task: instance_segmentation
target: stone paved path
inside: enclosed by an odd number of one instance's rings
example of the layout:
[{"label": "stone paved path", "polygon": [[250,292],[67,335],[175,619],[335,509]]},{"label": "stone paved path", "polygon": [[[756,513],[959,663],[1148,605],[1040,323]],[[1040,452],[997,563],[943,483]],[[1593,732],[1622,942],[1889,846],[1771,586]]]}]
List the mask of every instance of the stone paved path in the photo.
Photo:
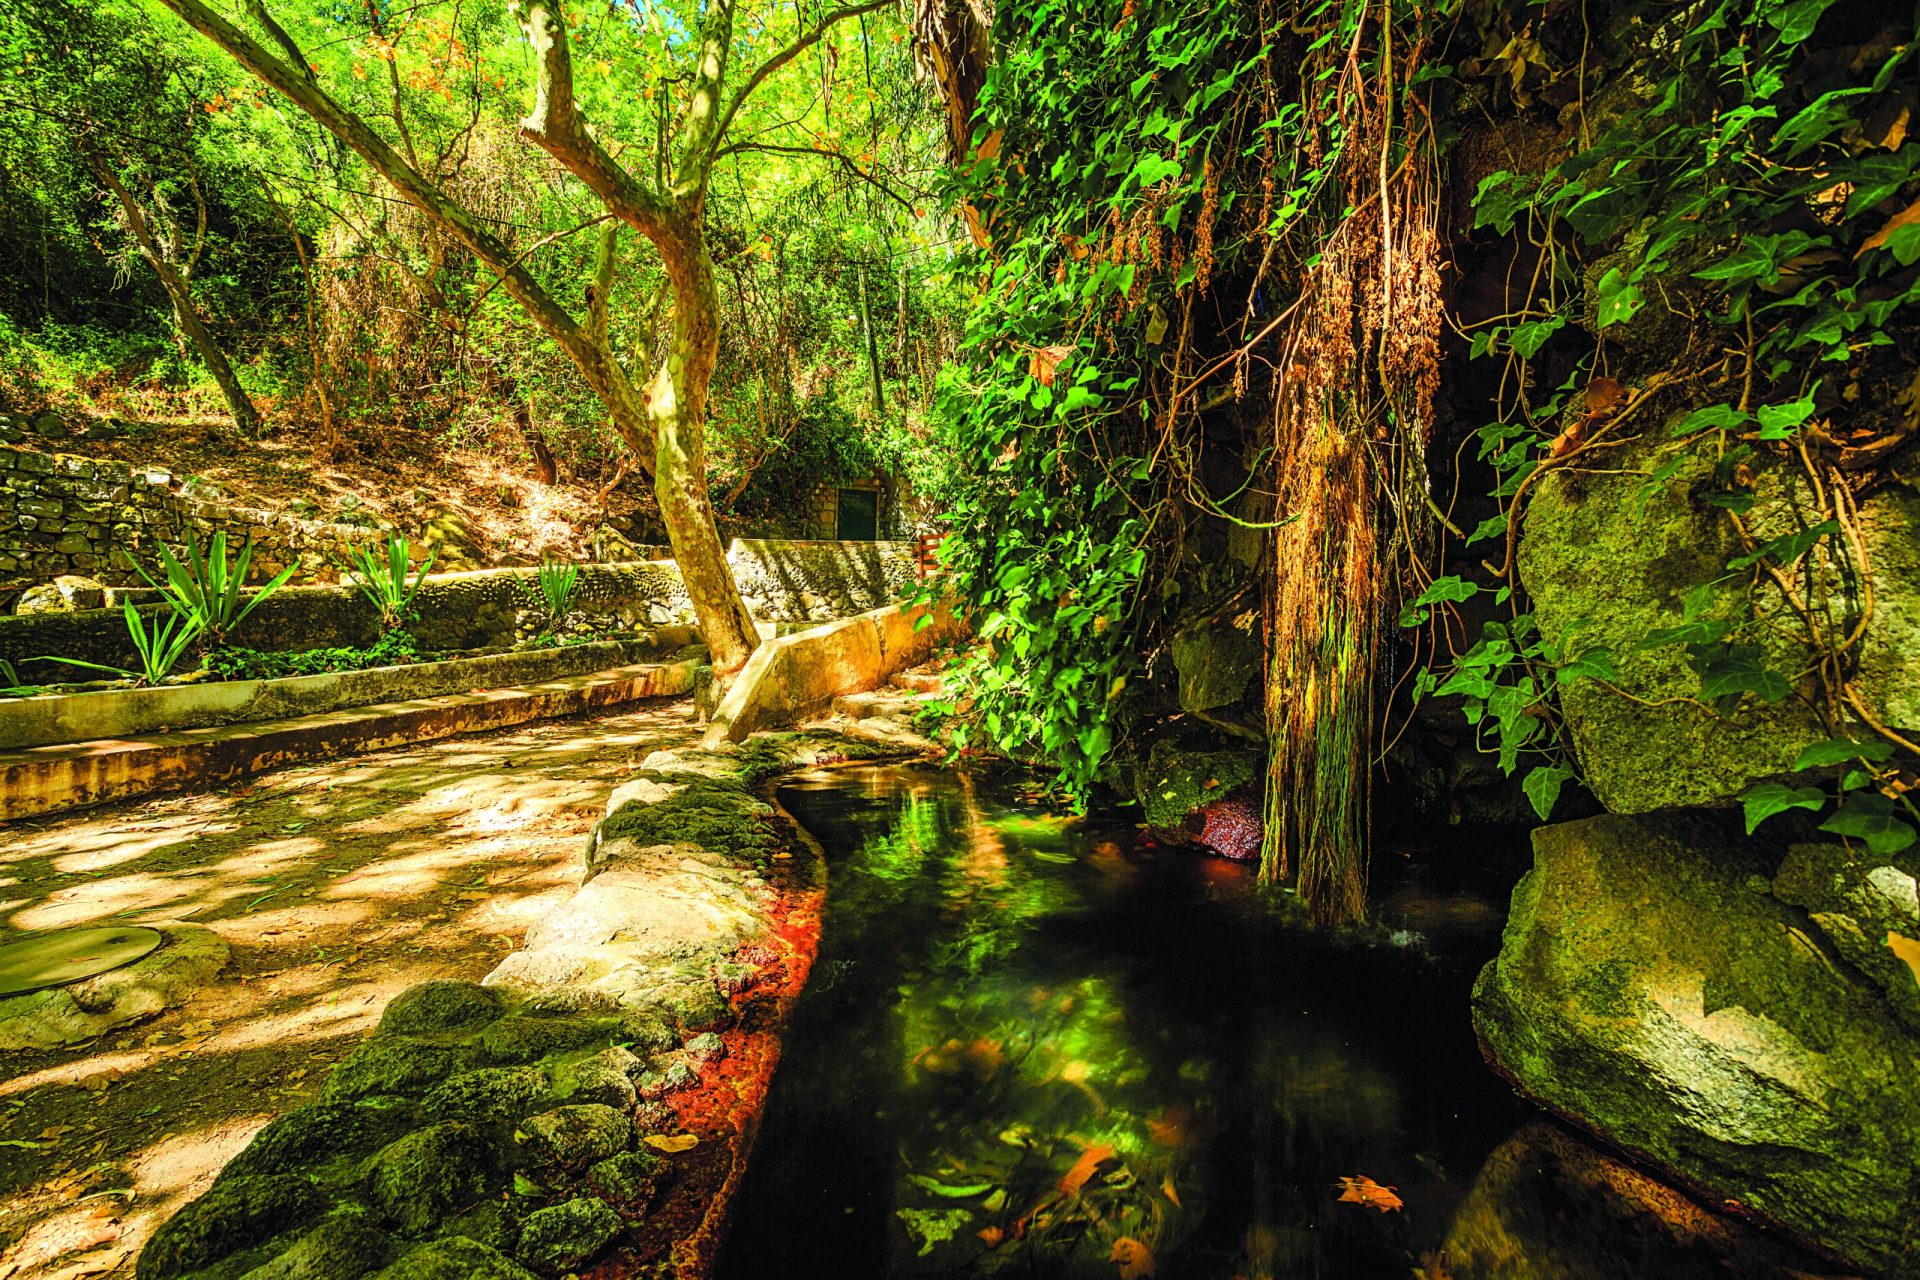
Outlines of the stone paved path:
[{"label": "stone paved path", "polygon": [[63,1280],[132,1274],[132,1259],[161,1218],[200,1192],[264,1122],[317,1094],[330,1066],[360,1041],[394,993],[429,978],[481,978],[523,935],[528,925],[578,885],[582,847],[609,791],[649,753],[697,738],[690,702],[664,701],[606,714],[282,770],[208,793],[170,796],[0,828],[0,940],[10,931],[113,921],[185,920],[215,928],[233,950],[220,979],[182,1007],[69,1052],[9,1055],[0,1065],[0,1280]]}]

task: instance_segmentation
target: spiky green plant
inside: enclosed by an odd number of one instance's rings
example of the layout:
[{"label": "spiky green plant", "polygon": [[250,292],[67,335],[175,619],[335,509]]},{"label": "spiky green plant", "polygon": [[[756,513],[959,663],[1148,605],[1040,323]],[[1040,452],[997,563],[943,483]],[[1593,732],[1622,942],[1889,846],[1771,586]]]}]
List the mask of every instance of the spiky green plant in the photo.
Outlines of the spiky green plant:
[{"label": "spiky green plant", "polygon": [[158,590],[182,619],[198,622],[197,634],[204,637],[210,647],[223,647],[243,620],[258,606],[288,582],[297,569],[291,565],[252,593],[242,595],[253,554],[253,543],[249,537],[229,564],[226,533],[214,532],[204,554],[193,530],[186,533],[184,558],[176,556],[163,542],[157,547],[165,581],[159,581],[140,568],[141,577]]},{"label": "spiky green plant", "polygon": [[548,626],[556,629],[572,610],[577,601],[581,586],[579,565],[545,561],[538,570],[538,581],[548,612]]},{"label": "spiky green plant", "polygon": [[396,534],[389,538],[384,561],[371,548],[359,547],[351,550],[352,563],[335,561],[379,612],[382,635],[403,629],[410,618],[411,603],[435,561],[437,552],[430,549],[419,570],[409,581],[410,543],[404,536]]},{"label": "spiky green plant", "polygon": [[140,685],[158,685],[164,682],[200,634],[202,625],[198,618],[173,611],[163,618],[157,616],[148,624],[130,601],[124,605],[124,614],[130,635],[141,664],[137,670],[62,656],[47,655],[39,659],[106,673],[133,680]]}]

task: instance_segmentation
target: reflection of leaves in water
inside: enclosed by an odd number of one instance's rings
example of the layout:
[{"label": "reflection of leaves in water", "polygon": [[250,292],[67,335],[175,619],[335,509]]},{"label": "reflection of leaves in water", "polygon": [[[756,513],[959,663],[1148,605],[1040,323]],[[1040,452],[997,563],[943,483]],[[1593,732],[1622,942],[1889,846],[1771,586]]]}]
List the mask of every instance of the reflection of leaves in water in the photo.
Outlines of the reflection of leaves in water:
[{"label": "reflection of leaves in water", "polygon": [[970,1222],[972,1215],[966,1209],[948,1209],[926,1210],[902,1208],[895,1212],[920,1245],[917,1256],[929,1256],[938,1244],[952,1239],[956,1233]]}]

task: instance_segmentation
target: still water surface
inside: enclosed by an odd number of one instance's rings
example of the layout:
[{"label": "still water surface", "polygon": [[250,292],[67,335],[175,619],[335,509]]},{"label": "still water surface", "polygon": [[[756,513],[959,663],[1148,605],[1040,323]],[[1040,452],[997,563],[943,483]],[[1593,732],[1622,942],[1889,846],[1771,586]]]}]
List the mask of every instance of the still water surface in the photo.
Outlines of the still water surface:
[{"label": "still water surface", "polygon": [[1258,899],[1250,868],[1148,843],[1130,825],[1063,819],[969,776],[921,767],[838,770],[787,785],[780,799],[827,849],[830,883],[826,930],[813,978],[798,1005],[721,1274],[723,1278],[952,1276],[1445,1279],[1472,1273],[1557,1277],[1778,1275],[1772,1257],[1728,1269],[1738,1230],[1722,1222],[1647,1225],[1616,1188],[1586,1197],[1578,1173],[1608,1161],[1537,1119],[1479,1059],[1466,1010],[1473,974],[1496,950],[1504,900],[1526,857],[1515,843],[1410,862],[1383,853],[1381,928],[1351,937],[1310,931]]}]

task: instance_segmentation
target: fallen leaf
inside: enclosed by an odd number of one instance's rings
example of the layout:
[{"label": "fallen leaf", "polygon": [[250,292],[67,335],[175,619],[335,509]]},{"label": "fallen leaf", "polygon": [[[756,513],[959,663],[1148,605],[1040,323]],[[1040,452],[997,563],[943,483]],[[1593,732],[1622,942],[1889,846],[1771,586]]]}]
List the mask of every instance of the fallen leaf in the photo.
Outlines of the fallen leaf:
[{"label": "fallen leaf", "polygon": [[1030,359],[1029,373],[1044,386],[1050,387],[1054,384],[1057,368],[1064,359],[1073,352],[1074,347],[1063,345],[1050,345],[1036,350]]},{"label": "fallen leaf", "polygon": [[671,1154],[687,1152],[698,1145],[698,1136],[691,1134],[683,1134],[670,1136],[654,1134],[645,1136],[643,1141],[646,1145],[662,1152]]},{"label": "fallen leaf", "polygon": [[1908,965],[1913,972],[1917,982],[1920,982],[1920,942],[1889,931],[1885,944],[1892,950],[1896,957]]},{"label": "fallen leaf", "polygon": [[1893,215],[1874,233],[1863,243],[1854,256],[1856,260],[1867,252],[1881,247],[1888,241],[1894,232],[1906,225],[1920,220],[1920,198]]},{"label": "fallen leaf", "polygon": [[997,1248],[1005,1239],[1005,1230],[997,1225],[987,1227],[975,1233],[988,1249]]},{"label": "fallen leaf", "polygon": [[1403,1201],[1395,1194],[1396,1188],[1381,1185],[1366,1176],[1342,1176],[1340,1180],[1342,1191],[1338,1198],[1339,1202],[1352,1202],[1376,1208],[1383,1213],[1402,1209]]},{"label": "fallen leaf", "polygon": [[1162,1194],[1176,1208],[1183,1208],[1179,1198],[1172,1175],[1168,1174],[1163,1180],[1161,1187]]},{"label": "fallen leaf", "polygon": [[1085,1149],[1061,1181],[1060,1188],[1069,1194],[1077,1194],[1092,1177],[1102,1163],[1114,1157],[1116,1148],[1106,1143],[1096,1143]]},{"label": "fallen leaf", "polygon": [[1138,1280],[1155,1275],[1155,1262],[1152,1250],[1143,1242],[1133,1237],[1122,1237],[1116,1240],[1108,1260],[1118,1265],[1119,1280]]},{"label": "fallen leaf", "polygon": [[1589,414],[1606,413],[1619,403],[1624,394],[1624,389],[1618,381],[1609,377],[1593,378],[1588,384],[1585,393],[1585,412]]}]

